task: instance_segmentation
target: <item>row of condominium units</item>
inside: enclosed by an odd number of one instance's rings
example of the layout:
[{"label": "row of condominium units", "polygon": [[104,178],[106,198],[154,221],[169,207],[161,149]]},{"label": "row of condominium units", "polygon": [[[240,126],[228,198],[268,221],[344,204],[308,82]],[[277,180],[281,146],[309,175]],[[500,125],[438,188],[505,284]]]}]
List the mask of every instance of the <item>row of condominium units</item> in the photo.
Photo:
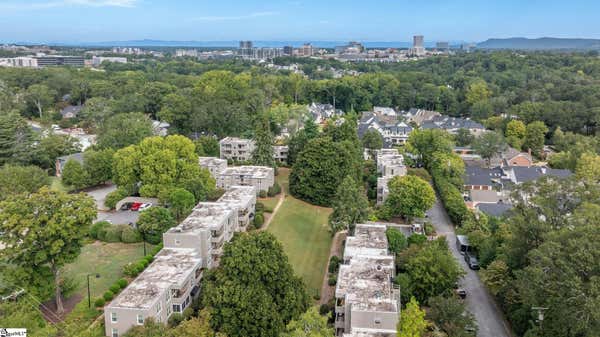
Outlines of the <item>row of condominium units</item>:
[{"label": "row of condominium units", "polygon": [[173,313],[180,313],[189,306],[200,290],[199,286],[204,270],[218,266],[224,244],[230,240],[235,232],[245,231],[254,218],[256,195],[261,190],[266,190],[274,184],[274,168],[251,166],[226,168],[225,161],[225,169],[228,173],[221,172],[220,187],[227,191],[215,202],[200,202],[186,219],[163,234],[163,249],[155,256],[154,261],[123,290],[115,299],[105,306],[105,336],[116,337],[121,336],[133,326],[143,325],[146,319],[151,318],[157,322],[166,323]]},{"label": "row of condominium units", "polygon": [[400,289],[392,282],[395,275],[395,265],[394,256],[388,252],[388,243],[386,235],[387,224],[377,223],[356,224],[354,235],[347,237],[343,257],[343,262],[340,266],[335,293],[335,330],[336,336],[351,337],[389,337],[396,336],[400,312]]},{"label": "row of condominium units", "polygon": [[[247,161],[251,160],[253,152],[255,148],[255,140],[232,137],[227,137],[220,140],[220,158],[235,161]],[[281,162],[286,162],[288,154],[288,146],[282,145],[273,145],[273,156],[276,161]]]},{"label": "row of condominium units", "polygon": [[377,205],[382,205],[385,201],[389,193],[388,183],[394,176],[403,176],[407,174],[407,169],[404,163],[404,159],[397,149],[381,149],[375,151],[376,155],[377,171],[380,176],[377,180]]}]

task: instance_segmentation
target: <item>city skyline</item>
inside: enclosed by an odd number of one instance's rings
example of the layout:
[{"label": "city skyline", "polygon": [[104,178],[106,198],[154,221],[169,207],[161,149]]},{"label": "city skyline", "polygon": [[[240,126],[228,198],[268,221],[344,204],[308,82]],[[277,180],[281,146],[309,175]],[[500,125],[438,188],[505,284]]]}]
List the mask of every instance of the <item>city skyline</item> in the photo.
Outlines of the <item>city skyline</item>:
[{"label": "city skyline", "polygon": [[493,3],[464,0],[453,1],[435,0],[420,5],[403,0],[387,4],[367,4],[357,1],[329,1],[325,3],[311,0],[278,2],[274,1],[222,1],[217,3],[208,1],[96,0],[45,0],[26,1],[0,0],[0,25],[6,28],[0,31],[0,42],[60,43],[95,42],[152,39],[184,41],[227,41],[244,39],[270,41],[390,41],[410,42],[413,35],[424,35],[426,44],[436,41],[483,41],[490,38],[525,37],[600,38],[600,23],[593,17],[600,9],[600,4],[581,0],[565,3],[561,1],[530,1],[525,4],[512,0]]}]

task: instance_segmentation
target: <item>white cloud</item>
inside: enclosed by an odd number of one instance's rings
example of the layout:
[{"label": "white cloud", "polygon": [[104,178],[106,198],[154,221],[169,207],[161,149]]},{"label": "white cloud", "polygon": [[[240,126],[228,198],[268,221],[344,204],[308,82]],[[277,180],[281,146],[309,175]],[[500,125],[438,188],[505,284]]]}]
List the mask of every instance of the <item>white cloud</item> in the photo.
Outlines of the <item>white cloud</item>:
[{"label": "white cloud", "polygon": [[268,11],[266,12],[256,12],[245,15],[231,16],[207,16],[199,17],[192,19],[195,21],[208,21],[212,22],[223,21],[236,21],[250,19],[260,17],[270,16],[274,16],[280,14],[277,12]]},{"label": "white cloud", "polygon": [[74,6],[95,7],[133,7],[137,4],[138,0],[64,0],[58,1],[52,1],[22,2],[0,2],[0,10],[35,10],[60,7]]}]

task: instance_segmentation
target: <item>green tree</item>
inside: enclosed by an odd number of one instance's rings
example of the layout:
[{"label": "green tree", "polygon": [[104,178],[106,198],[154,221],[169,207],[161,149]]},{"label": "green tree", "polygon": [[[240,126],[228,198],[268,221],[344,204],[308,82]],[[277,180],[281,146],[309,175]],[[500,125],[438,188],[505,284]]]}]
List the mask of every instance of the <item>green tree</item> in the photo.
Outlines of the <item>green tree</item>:
[{"label": "green tree", "polygon": [[168,202],[169,208],[177,220],[178,221],[182,220],[189,215],[191,211],[196,204],[195,200],[195,196],[190,192],[182,188],[174,188],[169,194],[168,198]]},{"label": "green tree", "polygon": [[588,183],[597,183],[600,179],[600,156],[590,153],[584,153],[577,162],[575,173],[577,178],[584,181]]},{"label": "green tree", "polygon": [[49,88],[43,84],[33,84],[26,90],[25,97],[27,103],[33,106],[38,114],[40,118],[42,118],[44,109],[52,104],[57,93]]},{"label": "green tree", "polygon": [[514,148],[521,149],[526,135],[526,125],[522,121],[518,120],[512,120],[507,123],[505,135],[508,143]]},{"label": "green tree", "polygon": [[137,228],[143,236],[144,240],[152,244],[159,244],[162,240],[162,234],[172,227],[177,223],[171,212],[166,208],[154,206],[147,209],[140,213],[137,223]]},{"label": "green tree", "polygon": [[460,146],[465,147],[470,145],[473,141],[475,137],[473,136],[469,130],[469,129],[464,128],[460,128],[455,136],[455,141],[457,146]]},{"label": "green tree", "polygon": [[534,121],[536,122],[529,123],[526,128],[526,133],[523,145],[523,150],[528,150],[530,149],[533,154],[540,155],[543,149],[545,141],[545,136],[548,131],[548,129],[544,123],[540,121]]},{"label": "green tree", "polygon": [[[55,297],[58,313],[63,313],[63,308],[61,294],[61,267],[73,261],[79,254],[89,227],[96,216],[96,207],[93,199],[83,194],[69,194],[50,190],[43,186],[38,192],[28,195],[20,195],[11,197],[0,203],[0,228],[3,233],[0,240],[5,247],[11,247],[0,251],[0,257],[4,259],[9,263],[41,272],[45,269],[51,270],[51,279],[54,283]],[[35,252],[32,253],[31,247],[35,247]]]},{"label": "green tree", "polygon": [[476,329],[476,322],[474,317],[470,312],[466,310],[466,304],[455,297],[450,297],[436,296],[429,299],[428,302],[429,309],[426,315],[427,319],[432,322],[448,335],[448,337],[461,337],[476,336],[476,331],[468,331],[467,328]]},{"label": "green tree", "polygon": [[428,167],[432,162],[434,158],[433,153],[451,153],[454,147],[452,136],[446,131],[438,129],[429,129],[421,130],[417,129],[412,131],[409,137],[407,149],[415,154],[420,156],[423,163]]},{"label": "green tree", "polygon": [[319,315],[317,307],[311,307],[297,319],[291,321],[287,326],[284,332],[279,337],[333,337],[334,333],[333,328],[328,327],[327,317]]},{"label": "green tree", "polygon": [[475,152],[479,154],[482,158],[486,160],[488,167],[490,166],[491,159],[505,151],[507,147],[506,141],[502,135],[493,131],[489,131],[476,138],[473,142],[472,146]]},{"label": "green tree", "polygon": [[395,254],[398,254],[408,246],[407,240],[403,233],[396,229],[389,226],[386,230],[386,235],[388,242],[389,251]]},{"label": "green tree", "polygon": [[50,180],[46,172],[36,166],[21,166],[5,165],[0,168],[0,200],[4,200],[10,196],[23,193],[31,193],[35,192],[44,186],[48,186],[50,184]]},{"label": "green tree", "polygon": [[166,95],[163,99],[162,106],[158,114],[158,118],[169,123],[171,131],[176,130],[185,130],[186,126],[185,124],[188,120],[192,109],[192,105],[189,99],[179,94],[173,93]]},{"label": "green tree", "polygon": [[379,132],[373,129],[369,129],[364,134],[362,139],[362,143],[363,147],[371,150],[380,149],[383,147],[383,138]]},{"label": "green tree", "polygon": [[108,118],[114,114],[113,108],[111,104],[112,101],[106,98],[102,97],[93,97],[88,99],[82,109],[79,117],[95,127],[101,126]]},{"label": "green tree", "polygon": [[78,161],[70,159],[65,164],[61,174],[62,182],[66,185],[78,190],[89,186],[90,178],[88,173]]},{"label": "green tree", "polygon": [[510,271],[506,263],[502,260],[495,260],[485,269],[481,272],[481,276],[482,280],[487,287],[494,296],[497,296],[503,292],[510,283]]},{"label": "green tree", "polygon": [[7,163],[23,164],[30,163],[32,155],[31,154],[34,143],[34,136],[32,130],[25,120],[17,112],[10,112],[6,113],[0,113],[0,165]]},{"label": "green tree", "polygon": [[307,119],[304,124],[304,128],[295,133],[290,139],[288,145],[288,164],[293,165],[297,158],[300,153],[304,148],[309,141],[317,137],[319,134],[318,128],[312,119]]},{"label": "green tree", "polygon": [[413,296],[408,304],[407,302],[406,308],[401,313],[397,328],[397,337],[423,337],[429,324],[425,318],[425,312],[419,308],[419,304]]},{"label": "green tree", "polygon": [[409,223],[415,217],[423,217],[426,210],[432,207],[435,201],[435,194],[432,187],[426,181],[416,176],[409,175],[401,177],[399,176],[393,178],[388,182],[389,194],[385,202],[385,204],[393,214],[398,214],[408,219]]},{"label": "green tree", "polygon": [[338,187],[344,178],[349,175],[358,181],[360,177],[360,163],[357,162],[355,156],[349,148],[349,144],[344,142],[340,143],[333,142],[328,136],[311,140],[300,154],[293,167],[290,176],[290,190],[293,195],[299,198],[317,205],[329,206],[333,200]]},{"label": "green tree", "polygon": [[368,201],[364,192],[351,176],[346,176],[338,188],[336,192],[334,200],[332,204],[333,210],[329,217],[329,223],[331,231],[334,235],[338,231],[351,228],[356,224],[365,221],[368,215]]},{"label": "green tree", "polygon": [[197,148],[199,147],[203,150],[201,154],[196,151],[199,155],[214,157],[219,157],[220,153],[220,149],[219,142],[215,137],[209,136],[201,136],[194,142]]},{"label": "green tree", "polygon": [[219,268],[205,278],[204,304],[211,308],[211,325],[215,330],[225,333],[228,337],[245,336],[252,337],[256,336],[277,337],[292,319],[297,319],[308,307],[309,300],[301,279],[295,276],[281,245],[272,234],[263,231],[242,234],[225,246]]},{"label": "green tree", "polygon": [[473,105],[480,102],[487,101],[491,94],[486,82],[483,80],[477,80],[470,84],[465,95],[466,101],[468,104]]},{"label": "green tree", "polygon": [[35,150],[33,161],[39,166],[43,168],[50,168],[53,172],[55,169],[56,159],[61,156],[69,155],[80,151],[80,145],[76,139],[70,136],[51,133],[40,139]]},{"label": "green tree", "polygon": [[114,154],[114,150],[108,148],[101,150],[86,150],[83,155],[84,167],[89,176],[90,181],[90,185],[96,185],[105,183],[112,179],[112,161]]},{"label": "green tree", "polygon": [[123,114],[117,114],[109,118],[103,123],[99,129],[97,142],[99,147],[106,148],[120,149],[129,145],[136,144],[145,138],[151,136],[153,133],[153,128],[150,119],[145,115],[141,113],[127,113]]},{"label": "green tree", "polygon": [[252,163],[255,165],[271,167],[276,167],[276,163],[273,154],[273,137],[270,130],[270,125],[267,118],[263,117],[260,117],[256,125],[254,139],[255,147],[252,153]]}]

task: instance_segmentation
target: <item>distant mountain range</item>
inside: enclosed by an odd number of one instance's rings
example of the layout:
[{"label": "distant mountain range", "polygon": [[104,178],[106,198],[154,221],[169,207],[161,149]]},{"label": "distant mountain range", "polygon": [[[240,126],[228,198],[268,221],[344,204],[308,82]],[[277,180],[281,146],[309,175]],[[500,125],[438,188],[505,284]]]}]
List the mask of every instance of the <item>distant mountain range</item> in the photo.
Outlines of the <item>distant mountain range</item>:
[{"label": "distant mountain range", "polygon": [[514,38],[507,38],[503,39],[493,38],[477,44],[477,48],[484,49],[503,49],[526,50],[600,50],[600,39],[569,38],[555,38],[547,37],[532,39],[518,37]]}]

